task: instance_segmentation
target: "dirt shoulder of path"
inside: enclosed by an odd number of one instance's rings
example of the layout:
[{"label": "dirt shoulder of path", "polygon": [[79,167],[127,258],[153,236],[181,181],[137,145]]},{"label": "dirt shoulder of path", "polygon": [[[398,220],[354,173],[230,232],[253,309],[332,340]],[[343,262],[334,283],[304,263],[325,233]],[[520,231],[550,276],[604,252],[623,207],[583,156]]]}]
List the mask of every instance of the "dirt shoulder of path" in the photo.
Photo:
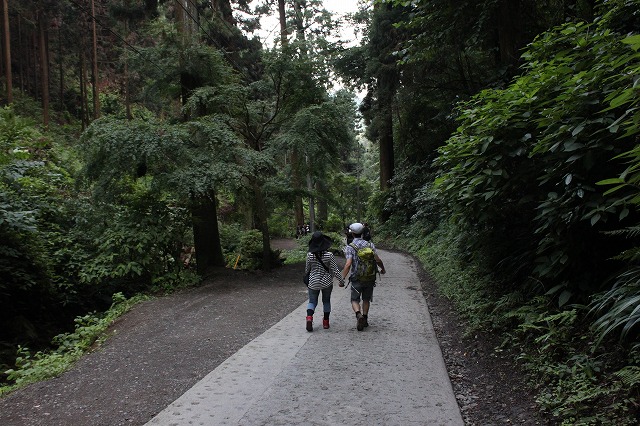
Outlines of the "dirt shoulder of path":
[{"label": "dirt shoulder of path", "polygon": [[[69,371],[54,379],[28,386],[0,399],[0,424],[10,426],[35,425],[113,426],[118,425],[142,425],[238,350],[286,316],[308,298],[301,280],[304,264],[282,266],[269,273],[219,270],[201,286],[141,303],[114,323],[109,332],[110,336],[103,345],[84,357]],[[547,424],[537,416],[531,394],[523,382],[523,377],[506,361],[495,357],[491,345],[480,339],[466,340],[448,301],[438,296],[435,285],[422,270],[420,275],[425,295],[458,401],[466,423],[470,425],[527,424]],[[287,249],[295,246],[295,241],[275,240],[274,248]],[[304,318],[299,325],[304,328]]]},{"label": "dirt shoulder of path", "polygon": [[423,291],[456,397],[462,413],[465,424],[478,426],[511,424],[530,425],[549,425],[554,423],[540,413],[535,401],[535,391],[527,382],[526,376],[520,367],[513,362],[507,355],[502,355],[495,350],[499,340],[496,336],[478,334],[467,336],[463,325],[449,300],[439,294],[437,284],[420,265],[416,258]]}]

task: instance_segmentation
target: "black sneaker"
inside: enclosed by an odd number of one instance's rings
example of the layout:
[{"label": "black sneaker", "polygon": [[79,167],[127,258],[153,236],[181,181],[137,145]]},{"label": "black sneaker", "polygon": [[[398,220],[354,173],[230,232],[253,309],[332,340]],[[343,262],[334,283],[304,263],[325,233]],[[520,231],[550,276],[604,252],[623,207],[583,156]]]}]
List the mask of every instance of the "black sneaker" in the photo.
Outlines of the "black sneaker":
[{"label": "black sneaker", "polygon": [[368,327],[369,326],[368,321],[368,317],[364,317],[363,315],[364,325],[364,327]]},{"label": "black sneaker", "polygon": [[362,315],[361,315],[357,317],[357,329],[358,331],[362,331],[364,329],[366,320],[365,319]]}]

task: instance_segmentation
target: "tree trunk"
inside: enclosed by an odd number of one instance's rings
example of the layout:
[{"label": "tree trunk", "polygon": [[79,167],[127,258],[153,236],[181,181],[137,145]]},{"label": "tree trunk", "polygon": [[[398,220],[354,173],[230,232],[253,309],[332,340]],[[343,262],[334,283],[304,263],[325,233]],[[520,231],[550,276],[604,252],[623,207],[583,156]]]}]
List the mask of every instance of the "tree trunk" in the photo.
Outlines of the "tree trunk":
[{"label": "tree trunk", "polygon": [[504,65],[511,65],[516,64],[519,59],[518,48],[518,35],[521,27],[520,22],[520,4],[521,0],[501,0],[498,6],[498,42],[499,46],[500,63]]},{"label": "tree trunk", "polygon": [[85,44],[84,42],[84,38],[81,34],[80,38],[79,55],[79,77],[80,99],[80,114],[82,126],[83,131],[88,125],[88,114],[87,79],[87,74],[84,57],[84,48]]},{"label": "tree trunk", "polygon": [[[38,81],[38,73],[39,61],[37,48],[38,44],[38,37],[36,32],[31,32],[31,53],[30,58],[33,62],[32,61],[33,67],[32,65],[33,72],[31,84],[32,84],[32,90],[31,92],[36,99],[39,92]],[[37,23],[37,16],[36,21]]]},{"label": "tree trunk", "polygon": [[225,263],[220,243],[217,214],[216,198],[214,191],[211,191],[210,196],[201,198],[194,200],[194,204],[191,210],[192,215],[194,242],[195,251],[197,266],[197,270],[200,275],[204,275],[213,267],[224,267]]},{"label": "tree trunk", "polygon": [[309,199],[309,218],[310,232],[314,233],[315,229],[315,199],[313,195],[313,189],[312,178],[309,172],[307,174],[307,188],[310,194]]},{"label": "tree trunk", "polygon": [[300,156],[297,149],[293,147],[291,155],[291,180],[292,188],[294,191],[294,213],[296,226],[299,226],[303,224],[305,220],[304,216],[303,201],[302,197],[300,194],[302,190],[302,180],[299,168]]},{"label": "tree trunk", "polygon": [[20,16],[17,20],[18,22],[18,46],[20,53],[18,56],[18,68],[20,75],[19,82],[20,80],[20,90],[23,94],[25,91],[25,73],[24,66],[23,62],[25,57],[28,50],[23,44],[22,26]]},{"label": "tree trunk", "polygon": [[97,42],[97,36],[95,12],[95,0],[91,0],[92,26],[92,81],[93,105],[94,109],[93,114],[94,119],[100,118],[100,104],[98,84],[99,79],[98,74]]},{"label": "tree trunk", "polygon": [[64,71],[63,60],[62,37],[62,30],[60,27],[58,30],[58,52],[59,74],[59,101],[60,105],[59,107],[61,112],[65,110],[64,101],[64,75],[65,77]]},{"label": "tree trunk", "polygon": [[[198,274],[204,275],[211,267],[225,267],[219,232],[215,191],[212,187],[209,192],[209,196],[195,199],[192,213],[194,240]],[[176,0],[176,21],[183,46],[187,46],[190,41],[190,31],[195,31],[194,24],[187,24],[187,19],[192,20],[187,16],[182,0]],[[184,59],[180,57],[180,69],[181,99],[183,106],[187,102],[190,95],[198,86],[197,77],[184,71]]]},{"label": "tree trunk", "polygon": [[[291,181],[294,192],[294,213],[296,226],[302,226],[305,222],[303,200],[302,196],[300,194],[302,190],[302,179],[299,168],[300,160],[300,155],[297,148],[293,147],[291,154]],[[283,48],[288,47],[288,39],[285,4],[285,0],[278,0],[278,6],[280,29],[280,34],[281,44]]]},{"label": "tree trunk", "polygon": [[379,73],[378,91],[380,114],[380,118],[381,123],[380,128],[379,144],[380,174],[380,189],[384,191],[389,189],[391,180],[394,174],[394,148],[393,125],[393,108],[397,78],[397,74],[395,69],[395,65],[383,65]]},{"label": "tree trunk", "polygon": [[5,74],[6,83],[7,103],[10,104],[13,102],[12,89],[12,69],[11,64],[10,41],[10,29],[9,25],[8,0],[3,0],[4,43],[4,52]]},{"label": "tree trunk", "polygon": [[125,57],[124,70],[124,87],[125,109],[127,121],[132,119],[132,115],[129,84],[128,61]]},{"label": "tree trunk", "polygon": [[[132,119],[131,105],[130,96],[129,81],[128,60],[125,54],[124,61],[124,77],[123,75],[124,83],[124,87],[125,109],[127,121]],[[128,18],[125,24],[125,32],[128,36],[129,30],[129,23]]]},{"label": "tree trunk", "polygon": [[47,52],[45,30],[46,22],[44,12],[38,11],[38,18],[39,43],[40,59],[41,80],[42,92],[43,120],[44,127],[47,127],[49,123],[49,84]]},{"label": "tree trunk", "polygon": [[286,19],[285,4],[285,0],[278,0],[278,7],[280,27],[280,36],[282,48],[288,45],[287,30]]},{"label": "tree trunk", "polygon": [[[5,63],[5,51],[6,53],[5,44],[5,29],[6,27],[4,19],[4,13],[3,17],[0,21],[0,32],[2,35],[2,39],[0,45],[0,75],[5,75],[6,70]],[[1,13],[4,9],[4,6],[0,11]]]},{"label": "tree trunk", "polygon": [[255,209],[254,213],[256,217],[256,225],[262,236],[262,247],[263,251],[262,258],[262,268],[264,271],[268,271],[272,268],[271,255],[270,238],[268,226],[266,205],[262,188],[258,180],[254,179],[252,181],[253,190],[255,201]]},{"label": "tree trunk", "polygon": [[307,57],[308,53],[305,43],[306,39],[304,24],[304,8],[306,7],[306,3],[304,4],[299,0],[294,0],[294,10],[295,20],[296,36],[298,40],[302,42],[300,49],[300,53],[302,57]]},{"label": "tree trunk", "polygon": [[391,108],[389,107],[385,107],[385,111],[383,111],[380,140],[380,151],[379,155],[380,165],[380,189],[383,191],[390,189],[390,180],[392,179],[394,172],[393,161],[394,163],[393,138],[393,122]]},{"label": "tree trunk", "polygon": [[[318,228],[324,228],[328,220],[328,206],[327,201],[324,197],[320,197],[317,201],[317,220],[316,220]],[[326,187],[323,182],[318,182],[316,185],[316,194],[326,194],[330,191]]]}]

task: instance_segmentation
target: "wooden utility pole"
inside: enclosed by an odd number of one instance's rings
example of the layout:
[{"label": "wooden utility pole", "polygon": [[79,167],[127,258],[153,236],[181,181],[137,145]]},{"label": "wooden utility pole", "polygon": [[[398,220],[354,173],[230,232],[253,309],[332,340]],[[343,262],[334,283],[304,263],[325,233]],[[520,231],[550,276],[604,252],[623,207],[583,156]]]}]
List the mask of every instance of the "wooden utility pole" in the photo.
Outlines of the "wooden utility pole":
[{"label": "wooden utility pole", "polygon": [[7,103],[11,104],[13,100],[12,93],[12,72],[11,65],[10,42],[10,29],[9,25],[8,0],[3,0],[4,29],[4,51],[5,73],[6,83]]}]

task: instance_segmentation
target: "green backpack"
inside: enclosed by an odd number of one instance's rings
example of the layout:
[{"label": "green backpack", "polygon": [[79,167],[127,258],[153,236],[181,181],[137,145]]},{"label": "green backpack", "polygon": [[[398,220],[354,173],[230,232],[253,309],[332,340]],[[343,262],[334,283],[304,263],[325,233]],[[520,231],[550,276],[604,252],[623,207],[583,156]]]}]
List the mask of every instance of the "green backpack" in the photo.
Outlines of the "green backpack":
[{"label": "green backpack", "polygon": [[375,282],[377,273],[378,271],[374,252],[370,245],[365,247],[359,248],[352,243],[350,245],[356,252],[358,259],[357,266],[355,270],[354,279],[359,282]]}]

